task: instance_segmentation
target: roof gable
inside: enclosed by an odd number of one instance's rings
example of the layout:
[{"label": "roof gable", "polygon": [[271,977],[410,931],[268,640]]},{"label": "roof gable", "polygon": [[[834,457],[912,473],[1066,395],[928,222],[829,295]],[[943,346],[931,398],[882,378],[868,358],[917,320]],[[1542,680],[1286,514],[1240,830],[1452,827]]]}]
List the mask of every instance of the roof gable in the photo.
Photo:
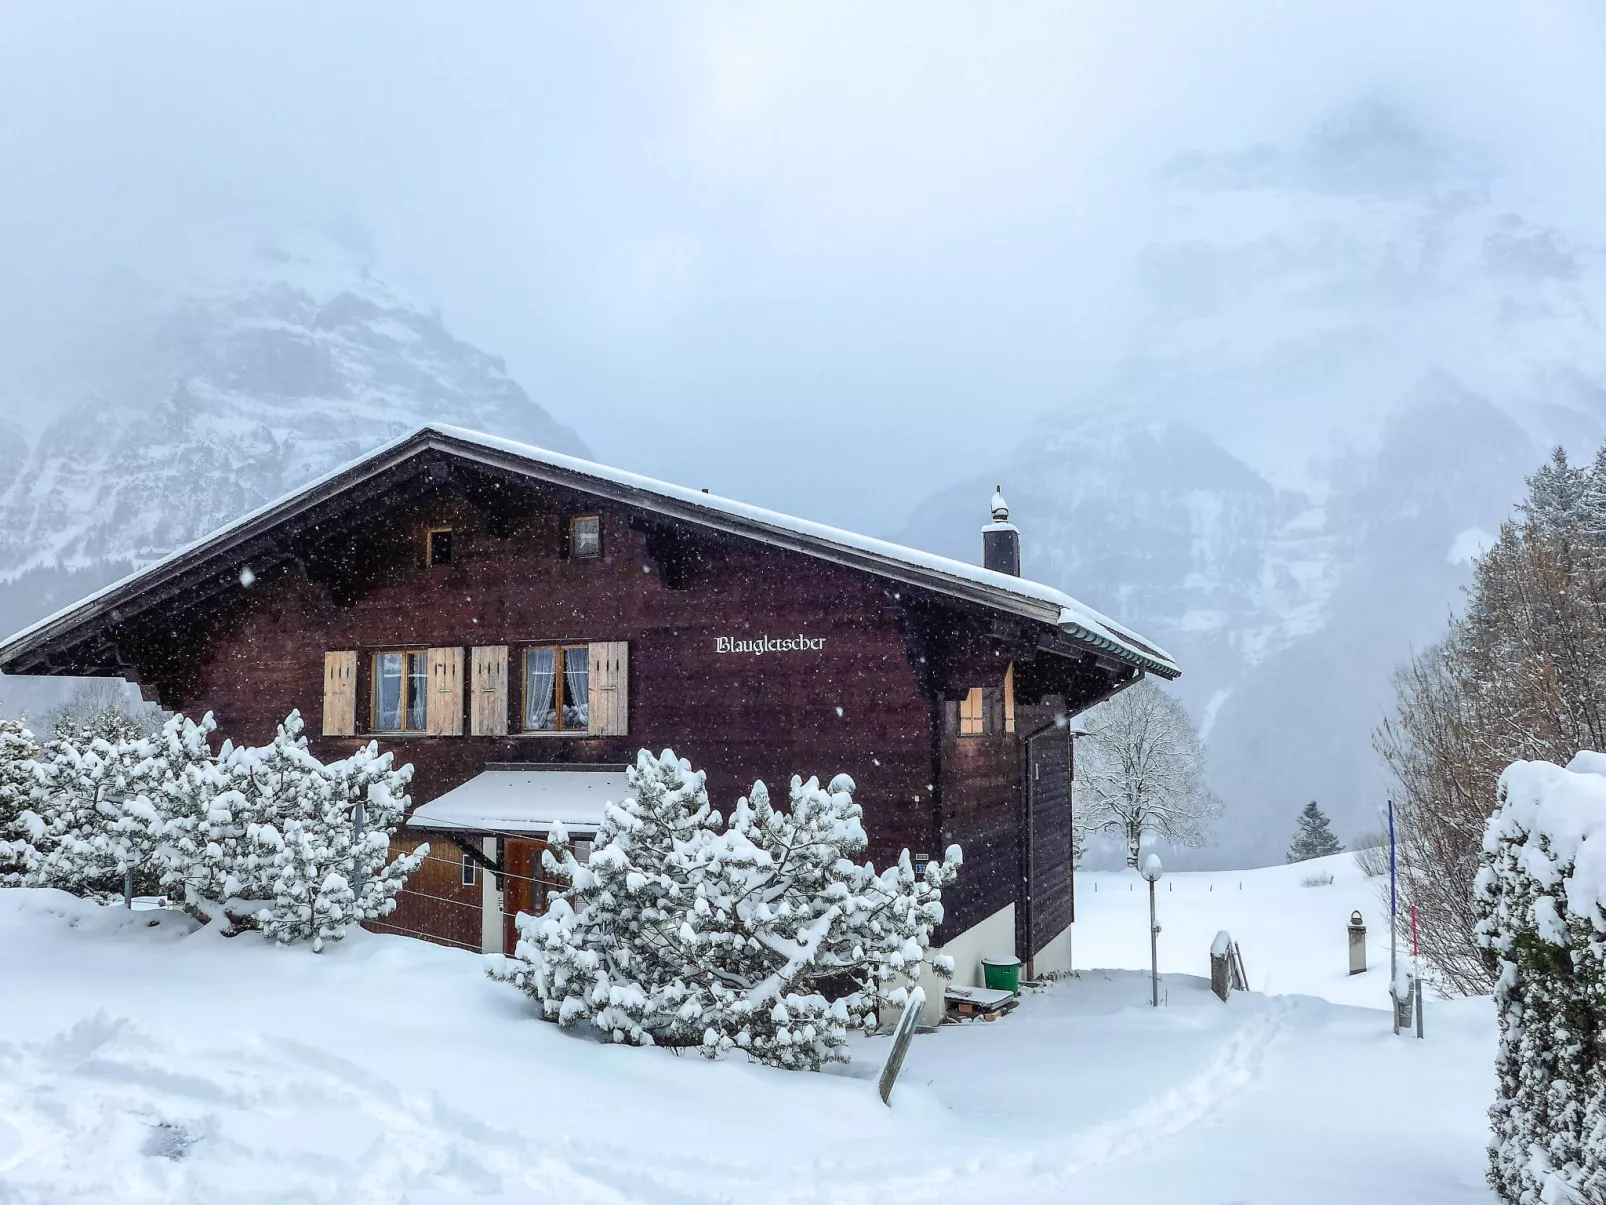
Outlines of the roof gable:
[{"label": "roof gable", "polygon": [[420,457],[442,456],[585,492],[682,521],[801,552],[1005,613],[1044,622],[1113,659],[1171,679],[1181,672],[1168,654],[1127,629],[1052,587],[559,453],[451,426],[431,425],[391,441],[38,622],[0,643],[0,670],[11,671],[35,651],[93,619],[139,604],[141,598],[189,575],[217,575],[234,558],[243,567],[247,548],[264,536]]}]

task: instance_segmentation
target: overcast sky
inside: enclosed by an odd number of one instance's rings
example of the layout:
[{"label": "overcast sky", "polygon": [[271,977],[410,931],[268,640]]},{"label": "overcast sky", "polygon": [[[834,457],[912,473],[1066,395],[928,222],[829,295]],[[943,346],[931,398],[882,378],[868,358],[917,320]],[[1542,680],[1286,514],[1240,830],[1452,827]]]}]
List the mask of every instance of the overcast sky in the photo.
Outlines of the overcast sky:
[{"label": "overcast sky", "polygon": [[[1119,359],[1131,324],[1132,256],[1146,237],[1155,166],[1180,151],[1294,140],[1335,111],[1377,95],[1486,148],[1531,209],[1586,228],[1606,210],[1600,118],[1606,107],[1606,8],[1592,4],[1433,3],[696,5],[64,4],[12,0],[0,9],[0,354],[43,357],[77,321],[75,281],[122,261],[146,270],[195,255],[194,231],[220,224],[341,230],[367,241],[383,273],[439,306],[454,333],[500,355],[531,394],[612,463],[800,511],[887,529],[916,501],[1029,435],[1031,420]],[[36,423],[49,400],[10,391],[0,405]]]}]

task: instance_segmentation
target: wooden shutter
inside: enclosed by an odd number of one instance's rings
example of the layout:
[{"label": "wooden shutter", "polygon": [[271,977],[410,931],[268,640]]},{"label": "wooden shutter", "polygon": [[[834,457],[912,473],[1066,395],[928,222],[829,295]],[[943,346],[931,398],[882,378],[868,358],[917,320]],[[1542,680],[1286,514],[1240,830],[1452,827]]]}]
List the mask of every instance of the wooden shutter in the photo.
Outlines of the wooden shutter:
[{"label": "wooden shutter", "polygon": [[355,651],[334,651],[325,653],[323,705],[322,710],[322,733],[326,736],[350,736],[355,734],[356,673],[357,655]]},{"label": "wooden shutter", "polygon": [[461,736],[463,732],[463,648],[435,648],[429,650],[427,729],[428,735],[445,736]]},{"label": "wooden shutter", "polygon": [[959,716],[959,735],[964,736],[984,735],[985,728],[984,688],[973,687],[968,690],[964,698],[960,701]]},{"label": "wooden shutter", "polygon": [[589,645],[588,662],[590,697],[589,732],[593,735],[623,736],[628,734],[628,642],[594,642]]},{"label": "wooden shutter", "polygon": [[472,678],[471,735],[479,736],[504,736],[508,734],[508,646],[473,647],[471,664]]},{"label": "wooden shutter", "polygon": [[1014,680],[1013,665],[1011,661],[1006,670],[1003,689],[1003,709],[1004,731],[1013,734],[1016,730]]}]

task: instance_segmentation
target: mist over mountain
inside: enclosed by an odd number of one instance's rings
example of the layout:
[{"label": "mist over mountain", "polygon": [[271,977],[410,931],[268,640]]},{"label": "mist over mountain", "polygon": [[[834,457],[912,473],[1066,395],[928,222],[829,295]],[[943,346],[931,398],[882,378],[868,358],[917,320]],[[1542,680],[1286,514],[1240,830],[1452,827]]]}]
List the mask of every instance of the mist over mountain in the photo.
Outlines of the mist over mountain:
[{"label": "mist over mountain", "polygon": [[[103,354],[64,362],[41,386],[51,397],[7,397],[5,411],[20,415],[36,409],[61,415],[33,434],[9,423],[0,436],[0,629],[12,631],[424,421],[446,421],[585,456],[588,448],[508,376],[501,360],[451,336],[440,316],[403,297],[334,243],[303,240],[292,250],[280,242],[260,242],[224,280],[155,284],[120,276],[109,284],[119,299],[115,320],[82,336]],[[12,679],[0,687],[0,699],[12,707],[56,698],[56,684]]]},{"label": "mist over mountain", "polygon": [[[1374,827],[1387,789],[1369,737],[1388,709],[1392,666],[1439,635],[1477,553],[1552,443],[1586,455],[1606,432],[1606,258],[1599,246],[1521,211],[1485,154],[1379,103],[1365,103],[1284,144],[1175,156],[1152,177],[1150,230],[1132,267],[1137,316],[1114,368],[1037,417],[1013,407],[1029,432],[1012,454],[994,455],[977,439],[975,474],[926,498],[894,539],[975,562],[992,486],[1002,483],[1023,533],[1025,573],[1064,588],[1165,645],[1185,668],[1178,688],[1210,741],[1213,781],[1229,805],[1216,846],[1176,861],[1218,866],[1279,859],[1299,806],[1316,798],[1348,839]],[[361,239],[278,238],[200,246],[194,268],[160,264],[113,276],[71,349],[48,356],[49,370],[0,382],[0,627],[10,631],[421,421],[445,420],[585,455],[583,442],[509,377],[500,360],[451,335],[439,314],[374,271]],[[52,683],[5,681],[0,698],[13,707],[59,693]]]},{"label": "mist over mountain", "polygon": [[1440,636],[1476,553],[1509,514],[1525,477],[1556,442],[1587,455],[1606,431],[1606,363],[1598,330],[1606,308],[1602,252],[1495,203],[1496,174],[1471,151],[1421,130],[1390,109],[1370,104],[1320,127],[1299,145],[1176,158],[1159,174],[1157,234],[1142,255],[1143,320],[1117,373],[1047,417],[1010,458],[918,506],[898,539],[974,560],[990,489],[1001,482],[1023,534],[1024,573],[1070,591],[1164,644],[1185,668],[1178,688],[1209,738],[1213,782],[1229,806],[1215,848],[1176,856],[1178,863],[1224,866],[1281,859],[1299,806],[1316,798],[1346,839],[1377,827],[1388,788],[1369,738],[1388,710],[1392,666]]}]

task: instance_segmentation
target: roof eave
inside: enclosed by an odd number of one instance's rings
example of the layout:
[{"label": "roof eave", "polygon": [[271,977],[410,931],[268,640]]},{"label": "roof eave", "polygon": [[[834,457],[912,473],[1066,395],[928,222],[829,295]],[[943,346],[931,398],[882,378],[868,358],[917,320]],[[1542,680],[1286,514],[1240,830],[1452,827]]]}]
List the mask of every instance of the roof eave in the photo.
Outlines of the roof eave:
[{"label": "roof eave", "polygon": [[807,535],[746,516],[525,456],[428,426],[403,437],[206,537],[44,619],[0,642],[0,671],[5,671],[71,628],[112,612],[135,592],[158,586],[209,561],[224,560],[233,550],[346,489],[392,469],[424,451],[435,450],[551,484],[576,488],[620,503],[822,559],[1051,626],[1120,661],[1170,679],[1181,673],[1170,659],[1152,657],[1065,617],[1061,604],[840,543],[816,534]]}]

